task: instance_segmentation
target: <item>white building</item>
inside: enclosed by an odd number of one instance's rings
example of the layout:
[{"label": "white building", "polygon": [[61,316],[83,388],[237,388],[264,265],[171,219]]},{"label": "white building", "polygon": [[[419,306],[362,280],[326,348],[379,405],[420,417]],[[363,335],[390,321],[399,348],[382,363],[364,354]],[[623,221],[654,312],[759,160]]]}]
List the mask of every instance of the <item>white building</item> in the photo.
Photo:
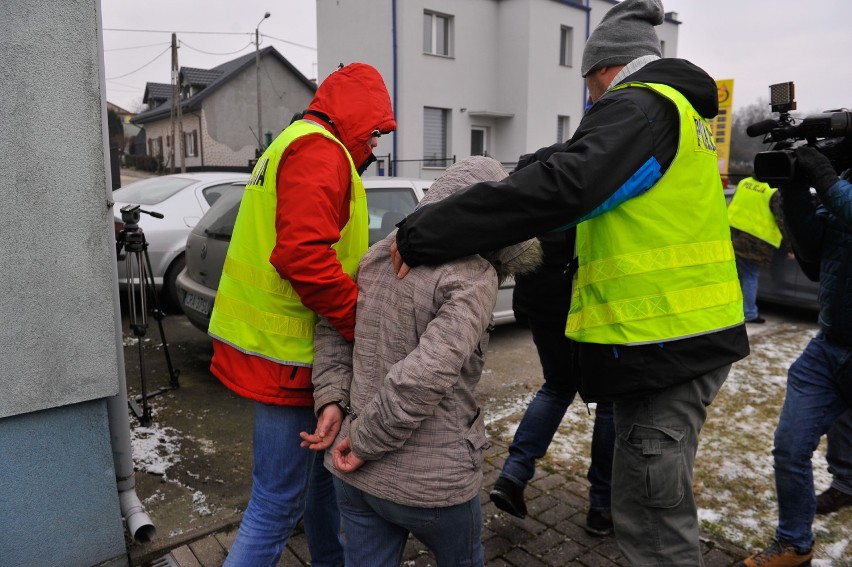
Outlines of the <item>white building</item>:
[{"label": "white building", "polygon": [[[435,179],[454,158],[486,154],[512,166],[522,154],[568,139],[580,122],[587,94],[579,68],[586,38],[616,1],[606,0],[317,0],[318,54],[319,77],[325,77],[342,64],[360,61],[374,65],[382,74],[390,91],[398,125],[397,134],[383,137],[375,153],[381,161],[368,174],[412,176]],[[678,25],[676,14],[669,12],[663,25],[657,27],[665,56],[674,56],[677,49]]]}]

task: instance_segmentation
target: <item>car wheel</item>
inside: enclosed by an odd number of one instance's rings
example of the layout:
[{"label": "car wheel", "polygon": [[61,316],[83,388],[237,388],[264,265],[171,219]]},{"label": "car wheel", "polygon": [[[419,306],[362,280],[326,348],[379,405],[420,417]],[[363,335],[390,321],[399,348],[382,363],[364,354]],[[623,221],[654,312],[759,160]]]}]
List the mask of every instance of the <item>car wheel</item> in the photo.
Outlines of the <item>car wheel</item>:
[{"label": "car wheel", "polygon": [[180,304],[180,300],[176,283],[177,276],[182,271],[185,266],[185,257],[182,253],[172,263],[166,271],[163,282],[162,296],[164,309],[180,313],[181,311]]}]

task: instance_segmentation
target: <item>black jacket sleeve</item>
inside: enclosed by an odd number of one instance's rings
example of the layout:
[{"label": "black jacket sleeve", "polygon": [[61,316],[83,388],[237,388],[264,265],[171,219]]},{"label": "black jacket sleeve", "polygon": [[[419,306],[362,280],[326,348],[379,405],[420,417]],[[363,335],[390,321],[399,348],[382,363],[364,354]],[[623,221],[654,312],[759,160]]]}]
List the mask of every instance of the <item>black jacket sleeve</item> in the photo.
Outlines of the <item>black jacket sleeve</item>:
[{"label": "black jacket sleeve", "polygon": [[802,262],[820,262],[822,241],[825,228],[823,219],[819,218],[817,211],[818,205],[816,198],[805,188],[784,188],[782,196],[782,209],[785,226],[790,237],[792,247],[798,260]]},{"label": "black jacket sleeve", "polygon": [[501,182],[479,183],[435,204],[424,207],[408,216],[399,226],[396,245],[408,266],[434,264],[469,255],[498,249],[537,236],[547,231],[570,228],[606,201],[639,169],[650,160],[657,160],[663,172],[672,161],[677,146],[678,114],[674,105],[647,89],[629,88],[605,94],[583,119],[577,132],[565,147],[554,152],[544,161],[536,161],[517,171]]}]

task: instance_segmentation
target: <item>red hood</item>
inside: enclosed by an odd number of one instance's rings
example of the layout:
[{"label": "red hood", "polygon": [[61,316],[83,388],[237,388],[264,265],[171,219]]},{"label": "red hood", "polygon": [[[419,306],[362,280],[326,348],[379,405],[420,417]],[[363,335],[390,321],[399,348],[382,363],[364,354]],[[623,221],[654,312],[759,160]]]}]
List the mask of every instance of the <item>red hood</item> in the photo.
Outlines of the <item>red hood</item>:
[{"label": "red hood", "polygon": [[388,91],[382,77],[374,67],[363,63],[352,63],[332,73],[320,84],[307,110],[322,112],[329,117],[339,139],[347,148],[358,168],[372,152],[368,144],[371,132],[378,130],[384,134],[396,130],[396,124]]}]

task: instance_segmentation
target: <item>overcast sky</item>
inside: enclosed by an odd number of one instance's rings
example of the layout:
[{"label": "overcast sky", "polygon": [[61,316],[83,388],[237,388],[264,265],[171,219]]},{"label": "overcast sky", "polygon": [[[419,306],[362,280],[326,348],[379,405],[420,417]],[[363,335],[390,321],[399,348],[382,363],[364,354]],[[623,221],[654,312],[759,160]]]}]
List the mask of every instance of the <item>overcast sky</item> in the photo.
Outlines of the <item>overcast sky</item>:
[{"label": "overcast sky", "polygon": [[[799,110],[806,113],[841,107],[852,107],[852,77],[848,58],[852,52],[852,0],[771,0],[663,0],[666,11],[677,12],[680,22],[678,56],[691,60],[717,79],[734,79],[734,110],[768,98],[768,85],[794,80]],[[148,0],[142,4],[116,0],[102,1],[105,68],[108,100],[132,111],[141,100],[146,81],[169,83],[171,31],[176,32],[180,44],[178,65],[209,68],[254,50],[254,31],[266,11],[272,15],[261,24],[261,47],[273,45],[308,78],[316,78],[316,33],[315,0]],[[165,33],[120,31],[115,30],[160,30]]]}]

